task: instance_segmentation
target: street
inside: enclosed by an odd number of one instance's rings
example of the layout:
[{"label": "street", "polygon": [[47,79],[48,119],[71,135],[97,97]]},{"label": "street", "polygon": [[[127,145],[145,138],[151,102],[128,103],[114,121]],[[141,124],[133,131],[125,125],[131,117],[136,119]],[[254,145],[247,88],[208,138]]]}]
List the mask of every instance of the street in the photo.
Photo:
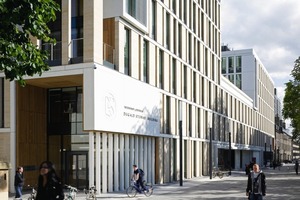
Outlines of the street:
[{"label": "street", "polygon": [[[162,199],[166,200],[201,199],[222,199],[226,200],[239,199],[247,199],[245,195],[246,183],[247,178],[244,172],[233,171],[232,175],[221,179],[217,177],[210,180],[209,177],[196,178],[191,180],[185,180],[182,187],[177,184],[155,185],[152,197],[147,197],[142,194],[138,194],[134,199],[144,199],[153,200]],[[295,200],[300,198],[300,192],[299,188],[300,182],[300,176],[295,175],[294,171],[266,169],[265,172],[267,180],[267,194],[264,200]],[[125,192],[118,192],[116,193],[99,194],[97,199],[129,199]],[[81,191],[75,199],[83,200],[85,196]],[[28,195],[27,193],[22,199],[27,199]]]}]

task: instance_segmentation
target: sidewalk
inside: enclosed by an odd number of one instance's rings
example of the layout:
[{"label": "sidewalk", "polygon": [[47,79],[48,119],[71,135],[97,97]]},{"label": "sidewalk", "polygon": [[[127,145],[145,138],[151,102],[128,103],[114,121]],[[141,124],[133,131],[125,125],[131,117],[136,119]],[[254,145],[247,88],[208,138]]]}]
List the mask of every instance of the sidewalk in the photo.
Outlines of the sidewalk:
[{"label": "sidewalk", "polygon": [[[209,176],[205,176],[191,179],[187,179],[183,181],[183,186],[179,186],[179,182],[175,182],[171,183],[154,185],[153,188],[154,188],[153,195],[158,196],[162,195],[166,195],[169,193],[175,193],[179,191],[180,190],[187,190],[188,188],[192,188],[197,186],[201,183],[210,182],[216,182],[228,179],[245,179],[245,172],[243,171],[232,171],[232,175],[230,176],[226,176],[226,175],[221,179],[218,177],[214,178],[210,180]],[[117,191],[119,192],[106,193],[97,195],[97,199],[131,199],[127,197],[126,191]],[[77,194],[76,200],[84,200],[86,196],[83,192],[84,191],[79,191]],[[28,199],[29,195],[30,194],[23,194],[22,200]],[[147,198],[143,195],[140,194],[136,196],[140,197],[137,199],[143,198]],[[8,200],[13,200],[14,198],[13,193]]]},{"label": "sidewalk", "polygon": [[[189,179],[183,181],[183,186],[179,186],[178,182],[156,185],[152,186],[154,187],[153,195],[150,197],[146,197],[142,194],[137,194],[137,197],[133,199],[145,199],[152,200],[163,199],[167,200],[188,199],[245,199],[245,190],[247,177],[244,171],[232,171],[232,176],[225,176],[221,179],[218,177],[211,179],[207,176],[197,178]],[[279,179],[298,179],[296,181],[300,181],[300,176],[296,178],[294,170],[280,170],[276,169],[262,168],[263,172],[266,174],[270,184],[275,181]],[[116,192],[101,194],[97,195],[97,199],[104,199],[108,200],[117,199],[131,199],[127,197],[126,191],[119,191],[121,192]],[[85,200],[85,195],[83,191],[79,191],[76,200]],[[278,190],[278,185],[277,184],[275,188],[271,187],[274,189],[273,194]],[[28,198],[29,194],[23,195],[23,200]],[[14,199],[12,196],[10,200]]]}]

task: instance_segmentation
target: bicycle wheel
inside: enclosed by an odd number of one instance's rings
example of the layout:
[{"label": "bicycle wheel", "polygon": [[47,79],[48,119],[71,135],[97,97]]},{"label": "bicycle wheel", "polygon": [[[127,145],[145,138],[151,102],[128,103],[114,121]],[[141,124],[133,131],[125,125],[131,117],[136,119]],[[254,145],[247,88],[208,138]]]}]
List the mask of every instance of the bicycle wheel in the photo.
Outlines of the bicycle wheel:
[{"label": "bicycle wheel", "polygon": [[153,192],[153,188],[151,183],[147,183],[145,186],[146,190],[144,192],[145,196],[149,197],[150,196],[151,196]]},{"label": "bicycle wheel", "polygon": [[216,176],[216,172],[212,172],[212,177],[215,178]]},{"label": "bicycle wheel", "polygon": [[224,173],[223,172],[219,172],[219,174],[218,174],[220,179],[222,179],[224,175]]},{"label": "bicycle wheel", "polygon": [[136,187],[130,186],[126,189],[126,192],[129,198],[132,198],[136,196],[137,192],[138,191],[134,188]]}]

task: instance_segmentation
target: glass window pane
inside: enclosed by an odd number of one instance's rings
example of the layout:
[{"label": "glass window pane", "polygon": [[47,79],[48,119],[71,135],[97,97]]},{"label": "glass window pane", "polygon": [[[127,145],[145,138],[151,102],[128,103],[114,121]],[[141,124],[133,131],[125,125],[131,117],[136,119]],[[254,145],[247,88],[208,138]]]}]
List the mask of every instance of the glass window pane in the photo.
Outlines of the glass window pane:
[{"label": "glass window pane", "polygon": [[236,72],[239,73],[243,70],[241,69],[242,67],[242,60],[241,56],[237,56],[236,59]]},{"label": "glass window pane", "polygon": [[233,57],[228,57],[228,73],[234,73],[234,68],[233,61],[234,63]]}]

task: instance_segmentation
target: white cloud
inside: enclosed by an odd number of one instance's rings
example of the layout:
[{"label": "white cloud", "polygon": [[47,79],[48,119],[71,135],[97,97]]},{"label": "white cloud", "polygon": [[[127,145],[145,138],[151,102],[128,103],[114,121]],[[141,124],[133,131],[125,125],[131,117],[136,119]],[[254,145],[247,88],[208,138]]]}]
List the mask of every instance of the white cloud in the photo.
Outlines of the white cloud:
[{"label": "white cloud", "polygon": [[298,23],[300,19],[300,11],[299,13],[300,4],[300,0],[223,0],[221,3],[221,35],[222,43],[228,44],[230,48],[237,49],[246,49],[253,48],[269,73],[280,93],[281,100],[284,94],[285,83],[291,80],[290,73],[293,68],[294,62],[300,55],[300,42],[299,38],[300,32],[300,27]]}]

